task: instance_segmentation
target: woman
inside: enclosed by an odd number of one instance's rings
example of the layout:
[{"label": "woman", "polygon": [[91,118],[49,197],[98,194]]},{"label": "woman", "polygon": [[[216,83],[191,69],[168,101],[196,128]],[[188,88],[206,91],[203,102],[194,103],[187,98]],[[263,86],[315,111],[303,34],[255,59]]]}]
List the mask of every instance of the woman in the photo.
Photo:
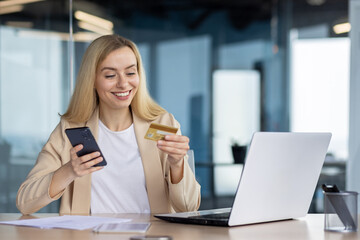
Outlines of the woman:
[{"label": "woman", "polygon": [[[144,139],[145,134],[151,123],[156,123],[179,128],[179,123],[168,113],[151,99],[147,91],[144,70],[138,49],[132,41],[116,35],[107,35],[94,40],[85,52],[79,72],[75,89],[68,108],[39,155],[35,166],[19,189],[17,197],[17,208],[24,214],[31,214],[55,200],[61,197],[60,214],[119,213],[124,212],[148,213],[160,213],[198,210],[200,202],[200,188],[187,162],[187,151],[189,147],[189,139],[178,131],[177,135],[169,135],[163,140],[157,142]],[[103,160],[98,152],[78,157],[76,153],[82,149],[82,144],[72,147],[65,134],[65,128],[88,126],[97,140],[108,165],[104,167],[92,167]]]}]

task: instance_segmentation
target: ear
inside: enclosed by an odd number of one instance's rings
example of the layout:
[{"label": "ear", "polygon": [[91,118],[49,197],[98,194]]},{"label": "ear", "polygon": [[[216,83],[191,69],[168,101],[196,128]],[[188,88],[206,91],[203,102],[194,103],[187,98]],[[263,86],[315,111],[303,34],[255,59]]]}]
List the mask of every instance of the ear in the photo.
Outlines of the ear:
[{"label": "ear", "polygon": [[96,104],[99,104],[99,98],[96,88],[94,87],[93,89],[95,94],[96,102]]}]

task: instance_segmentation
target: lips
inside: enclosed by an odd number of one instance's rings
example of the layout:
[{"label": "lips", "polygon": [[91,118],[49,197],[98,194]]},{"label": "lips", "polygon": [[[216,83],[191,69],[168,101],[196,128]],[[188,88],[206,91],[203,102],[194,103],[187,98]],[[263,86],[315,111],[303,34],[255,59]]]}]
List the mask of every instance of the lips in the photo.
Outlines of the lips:
[{"label": "lips", "polygon": [[129,95],[131,91],[130,89],[129,91],[121,92],[113,92],[114,95],[118,97],[125,97],[129,96]]}]

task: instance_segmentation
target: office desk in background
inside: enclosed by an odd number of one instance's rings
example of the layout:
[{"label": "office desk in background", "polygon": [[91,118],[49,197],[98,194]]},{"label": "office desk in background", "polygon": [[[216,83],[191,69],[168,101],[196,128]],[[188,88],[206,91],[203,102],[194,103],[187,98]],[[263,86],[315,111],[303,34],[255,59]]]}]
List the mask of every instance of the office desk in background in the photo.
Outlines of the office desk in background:
[{"label": "office desk in background", "polygon": [[[199,239],[210,240],[226,240],[249,239],[286,240],[290,239],[295,240],[320,240],[325,239],[338,240],[351,240],[360,239],[360,232],[350,233],[344,233],[326,232],[323,230],[324,214],[309,214],[307,217],[294,220],[283,221],[235,227],[216,227],[196,225],[192,225],[169,223],[155,218],[146,214],[103,214],[95,216],[130,218],[135,222],[151,222],[151,225],[146,235],[169,235],[173,237],[173,240],[195,240]],[[43,229],[5,225],[0,225],[0,240],[18,240],[22,239],[31,240],[76,240],[86,240],[88,239],[95,240],[99,239],[112,240],[130,239],[131,236],[138,235],[142,235],[137,233],[114,234],[104,233],[94,233],[90,230],[81,231],[77,230],[53,229]],[[29,216],[21,216],[21,214],[2,213],[0,216],[0,221],[6,221],[31,218],[37,218],[57,216],[57,214],[36,214]]]}]

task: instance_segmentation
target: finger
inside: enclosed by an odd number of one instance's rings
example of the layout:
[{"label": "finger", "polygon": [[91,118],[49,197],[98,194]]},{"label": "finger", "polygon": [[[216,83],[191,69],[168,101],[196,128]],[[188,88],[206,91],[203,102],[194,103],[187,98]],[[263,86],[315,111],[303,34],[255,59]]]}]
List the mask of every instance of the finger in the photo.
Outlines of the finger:
[{"label": "finger", "polygon": [[104,168],[104,166],[99,166],[97,167],[93,167],[88,170],[88,174],[91,173],[98,171]]},{"label": "finger", "polygon": [[[75,166],[73,169],[73,170],[78,177],[83,176],[92,172],[93,172],[92,168],[98,168],[98,166],[96,167],[93,166],[95,165],[103,160],[103,158],[101,157],[94,159],[80,165]],[[100,167],[102,167],[101,165]]]},{"label": "finger", "polygon": [[185,150],[189,150],[190,148],[187,142],[174,142],[159,140],[157,143],[158,146],[171,147]]},{"label": "finger", "polygon": [[159,148],[159,149],[167,153],[167,154],[178,155],[186,155],[187,151],[187,149],[185,149],[170,147],[161,145],[157,147]]},{"label": "finger", "polygon": [[88,162],[88,161],[98,157],[100,156],[100,152],[93,152],[85,155],[80,158],[82,163]]},{"label": "finger", "polygon": [[78,152],[83,149],[83,145],[82,144],[78,144],[80,145],[77,145],[74,147],[70,149],[70,153],[71,159],[75,159],[78,158],[77,153]]},{"label": "finger", "polygon": [[100,170],[104,168],[104,166],[99,166],[95,167],[92,167],[90,170],[90,172],[94,172]]},{"label": "finger", "polygon": [[88,161],[84,163],[83,164],[84,167],[87,168],[91,168],[95,165],[101,162],[103,159],[102,157],[97,157],[99,158],[96,158],[92,160]]},{"label": "finger", "polygon": [[190,140],[187,136],[179,135],[165,135],[164,138],[166,141],[182,142],[187,142],[187,144]]},{"label": "finger", "polygon": [[100,170],[104,168],[103,166],[98,166],[100,167],[92,167],[87,169],[83,171],[82,172],[81,176],[85,176],[86,175]]}]

